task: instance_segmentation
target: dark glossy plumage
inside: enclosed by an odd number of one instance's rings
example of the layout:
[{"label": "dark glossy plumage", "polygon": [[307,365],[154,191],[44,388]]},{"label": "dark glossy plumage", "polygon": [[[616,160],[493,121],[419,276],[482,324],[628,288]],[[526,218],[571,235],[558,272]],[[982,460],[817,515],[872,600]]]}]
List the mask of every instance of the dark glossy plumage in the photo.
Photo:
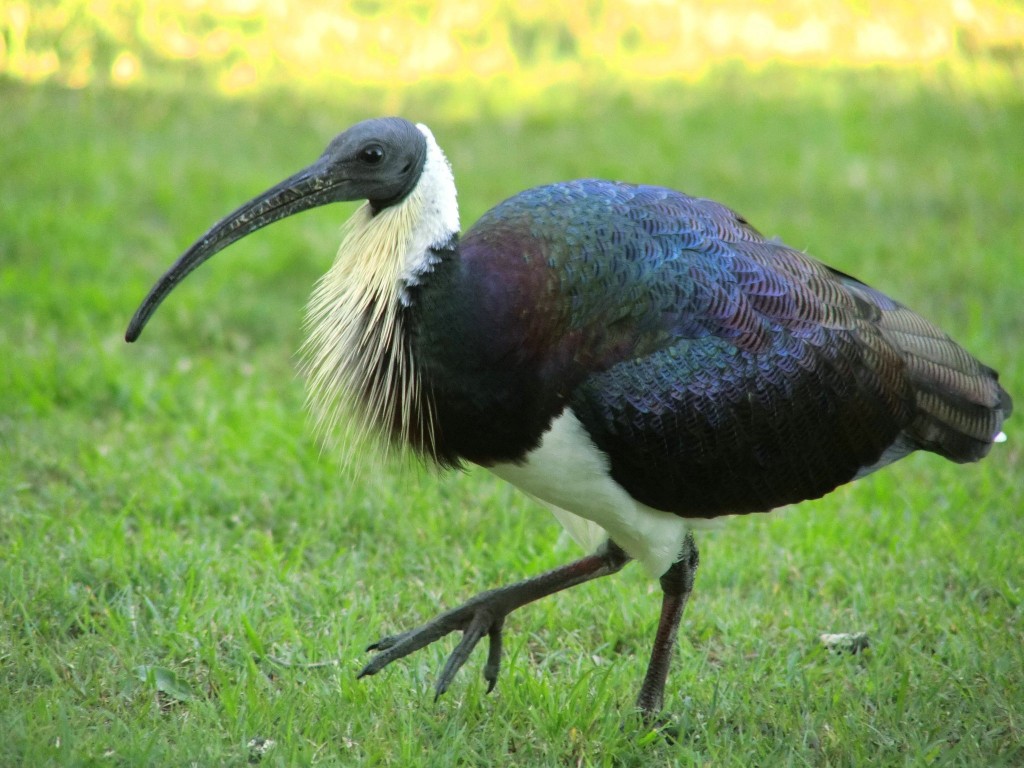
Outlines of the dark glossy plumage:
[{"label": "dark glossy plumage", "polygon": [[437,455],[444,464],[468,460],[484,464],[523,457],[563,408],[571,407],[596,443],[610,458],[612,476],[637,499],[650,506],[692,517],[759,511],[821,495],[863,473],[917,449],[931,450],[957,462],[983,457],[1012,406],[995,375],[933,325],[873,289],[759,233],[727,207],[660,188],[584,180],[530,189],[487,212],[413,292],[407,319],[414,359],[435,404]]}]

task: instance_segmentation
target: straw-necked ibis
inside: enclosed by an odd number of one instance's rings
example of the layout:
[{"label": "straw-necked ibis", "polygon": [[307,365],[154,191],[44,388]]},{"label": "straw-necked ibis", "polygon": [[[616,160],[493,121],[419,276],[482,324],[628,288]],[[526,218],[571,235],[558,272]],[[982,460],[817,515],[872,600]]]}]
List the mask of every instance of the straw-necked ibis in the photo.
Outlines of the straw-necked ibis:
[{"label": "straw-necked ibis", "polygon": [[482,637],[490,641],[484,676],[493,688],[500,665],[503,620],[510,612],[541,597],[613,572],[635,558],[664,588],[661,618],[638,706],[647,715],[659,711],[679,620],[691,590],[699,556],[690,531],[694,520],[764,511],[819,496],[920,449],[963,463],[985,457],[1013,406],[994,373],[935,326],[878,291],[755,231],[739,214],[717,203],[656,187],[582,179],[529,189],[492,208],[461,237],[453,172],[429,129],[400,118],[363,121],[336,137],[317,161],[215,223],[158,281],[133,317],[125,338],[133,342],[165,296],[198,265],[233,242],[291,214],[337,201],[366,200],[348,222],[335,263],[317,285],[310,304],[304,366],[314,411],[327,431],[344,419],[386,446],[407,447],[443,468],[477,463],[549,505],[562,524],[592,554],[541,575],[479,595],[421,627],[381,639],[361,675],[368,675],[458,629],[464,633],[436,683],[441,694]]}]

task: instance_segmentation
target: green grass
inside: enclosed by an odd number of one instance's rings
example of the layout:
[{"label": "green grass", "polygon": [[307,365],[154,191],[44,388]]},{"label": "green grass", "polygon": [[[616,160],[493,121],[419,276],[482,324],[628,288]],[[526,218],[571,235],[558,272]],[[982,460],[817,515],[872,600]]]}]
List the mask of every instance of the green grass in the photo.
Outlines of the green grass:
[{"label": "green grass", "polygon": [[[424,650],[371,679],[355,681],[366,644],[485,589],[576,557],[546,512],[480,471],[440,477],[414,469],[346,471],[312,439],[294,366],[305,296],[333,254],[344,209],[320,210],[268,229],[217,257],[176,291],[135,346],[121,341],[124,325],[157,274],[214,219],[314,158],[335,132],[362,117],[395,110],[430,124],[455,165],[465,224],[500,199],[534,183],[586,175],[662,183],[725,201],[761,228],[893,294],[944,326],[993,367],[1021,400],[1024,274],[1024,102],[1016,89],[947,73],[808,71],[773,68],[756,75],[728,68],[695,85],[649,85],[618,93],[561,90],[516,106],[460,86],[433,86],[398,94],[272,95],[228,102],[206,93],[64,91],[0,83],[0,731],[0,765],[322,765],[713,766],[1024,765],[1024,581],[1021,429],[1009,422],[1010,441],[980,465],[961,467],[921,455],[826,498],[772,515],[739,519],[700,537],[702,564],[665,703],[682,732],[677,742],[653,737],[628,718],[654,630],[659,590],[636,569],[549,599],[510,617],[504,673],[495,693],[485,696],[479,652],[436,705],[430,690],[450,643]],[[872,648],[861,655],[831,655],[818,645],[819,632],[868,631]]]}]

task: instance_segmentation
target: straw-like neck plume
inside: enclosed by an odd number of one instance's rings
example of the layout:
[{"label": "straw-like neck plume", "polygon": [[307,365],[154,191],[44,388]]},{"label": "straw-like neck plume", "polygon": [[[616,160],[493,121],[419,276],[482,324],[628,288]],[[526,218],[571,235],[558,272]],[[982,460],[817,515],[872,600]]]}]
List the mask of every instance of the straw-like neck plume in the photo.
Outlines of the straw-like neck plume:
[{"label": "straw-like neck plume", "polygon": [[[449,163],[426,126],[417,125],[427,141],[427,153],[420,178],[409,194],[400,202],[376,211],[370,203],[364,203],[344,225],[342,242],[332,266],[316,285],[307,310],[308,338],[302,349],[302,370],[307,380],[309,402],[318,433],[333,444],[343,444],[349,460],[369,439],[386,450],[411,444],[429,456],[433,451],[432,406],[422,389],[410,348],[404,310],[410,304],[409,288],[420,283],[443,255],[454,247],[459,227],[455,184]],[[352,430],[341,430],[343,420],[351,419]]]}]

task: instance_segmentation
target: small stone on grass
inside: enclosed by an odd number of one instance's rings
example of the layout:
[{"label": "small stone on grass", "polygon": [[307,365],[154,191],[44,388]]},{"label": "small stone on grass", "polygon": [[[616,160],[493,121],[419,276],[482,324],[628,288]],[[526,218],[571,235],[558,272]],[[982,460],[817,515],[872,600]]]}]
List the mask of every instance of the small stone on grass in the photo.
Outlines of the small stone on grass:
[{"label": "small stone on grass", "polygon": [[820,640],[827,650],[837,652],[842,652],[856,654],[868,648],[870,644],[867,632],[856,632],[854,633],[842,633],[832,634],[826,633],[820,635]]}]

